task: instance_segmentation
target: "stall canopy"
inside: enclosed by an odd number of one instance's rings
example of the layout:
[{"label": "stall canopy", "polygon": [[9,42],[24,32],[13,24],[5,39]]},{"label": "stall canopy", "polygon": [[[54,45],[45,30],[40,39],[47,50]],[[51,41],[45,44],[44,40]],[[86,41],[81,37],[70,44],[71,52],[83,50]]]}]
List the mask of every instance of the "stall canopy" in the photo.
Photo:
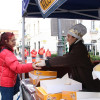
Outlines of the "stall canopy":
[{"label": "stall canopy", "polygon": [[[66,0],[66,2],[65,2],[59,7],[51,14],[47,17],[50,18],[62,18],[77,19],[84,19],[95,20],[99,20],[100,18],[100,0]],[[38,17],[42,18],[43,17],[37,4],[35,0],[23,0],[23,4],[22,15],[24,17]],[[41,0],[37,0],[37,1],[41,1]],[[46,1],[44,0],[42,0],[42,1]],[[48,1],[49,1],[51,0],[46,0]]]},{"label": "stall canopy", "polygon": [[[80,19],[95,20],[100,20],[100,0],[26,0],[22,0],[22,9],[23,25],[23,31],[22,38],[23,36],[22,43],[22,59],[24,63],[24,37],[25,27],[24,22],[25,24],[25,18],[28,17],[37,18],[35,17],[42,18],[43,18],[43,14],[42,16],[40,9],[38,5],[39,4],[37,3],[42,1],[43,3],[47,2],[51,2],[55,1],[63,2],[63,3],[58,7],[53,12],[49,14],[50,15],[46,17],[51,18],[59,18],[57,19],[61,18],[76,19]],[[60,24],[58,25],[59,27],[59,38],[60,36],[59,40],[61,39],[61,35]],[[58,51],[60,51],[60,46],[59,49]],[[61,20],[57,21],[60,23],[59,21]],[[64,3],[63,1],[65,1]]]}]

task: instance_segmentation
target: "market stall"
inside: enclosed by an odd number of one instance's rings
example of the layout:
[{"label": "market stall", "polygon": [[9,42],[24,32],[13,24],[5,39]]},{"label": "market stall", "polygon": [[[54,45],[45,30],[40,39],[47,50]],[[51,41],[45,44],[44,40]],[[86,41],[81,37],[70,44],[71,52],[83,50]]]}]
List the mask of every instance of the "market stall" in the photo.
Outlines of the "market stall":
[{"label": "market stall", "polygon": [[[52,18],[64,18],[75,19],[79,19],[96,20],[100,20],[100,1],[98,0],[94,1],[94,0],[81,1],[83,0],[62,0],[61,4],[60,3],[61,0],[52,0],[55,2],[56,2],[55,5],[57,7],[53,7],[53,4],[52,7],[51,7],[48,5],[48,7],[46,8],[50,8],[49,7],[51,8],[49,9],[46,9],[42,7],[44,6],[40,4],[43,4],[42,0],[23,0],[22,2],[23,6],[22,10],[23,24],[23,33],[22,38],[23,36],[22,45],[22,50],[23,48],[22,54],[23,52],[22,57],[23,62],[24,60],[24,41],[25,25],[25,17],[31,17],[36,18],[34,17],[41,18],[47,18],[45,17]],[[29,100],[34,99],[32,100],[36,99],[34,98],[35,92],[31,93],[28,87],[30,86],[23,84],[23,81],[22,83],[22,90],[24,91],[23,93],[23,97],[26,96],[27,95],[27,97],[24,97],[28,99],[29,95],[31,95],[29,99]],[[92,93],[88,93],[85,91],[86,93],[83,98],[79,98],[79,100],[83,99],[85,100],[89,99],[92,100],[92,98],[95,98],[95,100],[99,100],[97,99],[100,98],[99,93],[95,94],[96,93],[90,94]],[[41,93],[40,88],[37,88],[38,94],[40,91],[40,95]],[[46,99],[43,99],[39,98],[42,100],[51,100],[50,98]],[[49,1],[47,0],[44,1],[44,5]],[[59,33],[60,35],[58,36],[61,36],[61,33],[59,28]],[[55,96],[54,98],[53,96],[54,100],[59,100],[62,98],[58,99],[55,99]],[[47,97],[46,91],[43,90],[46,95]],[[57,2],[58,1],[59,5],[59,6],[56,4]],[[86,98],[85,95],[88,94],[88,95]],[[75,97],[73,100],[77,100]],[[59,20],[59,24],[58,26],[60,25],[60,21]],[[71,98],[71,96],[69,100],[73,99]],[[63,91],[61,94],[58,95],[62,95]],[[59,48],[62,48],[60,46],[59,46]],[[25,95],[25,91],[27,94]],[[80,97],[82,96],[77,95]],[[35,89],[31,90],[34,91],[34,90]],[[74,93],[77,94],[77,92]],[[45,1],[46,1],[47,1],[46,3]],[[58,49],[60,50],[62,49],[60,49]],[[69,94],[71,94],[70,92]]]}]

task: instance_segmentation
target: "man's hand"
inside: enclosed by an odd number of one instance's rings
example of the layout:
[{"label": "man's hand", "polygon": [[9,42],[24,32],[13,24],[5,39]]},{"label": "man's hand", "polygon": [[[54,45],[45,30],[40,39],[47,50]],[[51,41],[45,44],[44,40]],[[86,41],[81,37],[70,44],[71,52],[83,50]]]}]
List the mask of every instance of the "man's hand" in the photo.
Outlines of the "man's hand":
[{"label": "man's hand", "polygon": [[41,67],[37,67],[35,63],[32,64],[33,69],[43,69]]},{"label": "man's hand", "polygon": [[45,61],[46,60],[40,60],[36,62],[35,61],[36,66],[41,67],[39,66],[43,67],[41,66],[46,66]]}]

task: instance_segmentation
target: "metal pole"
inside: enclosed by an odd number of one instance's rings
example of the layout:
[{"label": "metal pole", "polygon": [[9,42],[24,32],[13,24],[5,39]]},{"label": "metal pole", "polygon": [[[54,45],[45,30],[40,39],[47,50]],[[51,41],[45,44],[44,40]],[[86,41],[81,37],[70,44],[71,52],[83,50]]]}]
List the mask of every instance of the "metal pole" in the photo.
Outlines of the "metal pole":
[{"label": "metal pole", "polygon": [[62,37],[61,26],[61,22],[59,18],[58,20],[58,56],[63,56],[63,50]]},{"label": "metal pole", "polygon": [[[100,8],[98,9],[98,15],[100,19]],[[99,49],[99,56],[100,56],[100,49]],[[100,37],[99,37],[99,42],[100,42]],[[100,48],[100,44],[98,43]],[[100,34],[100,33],[99,34]],[[100,35],[99,36],[100,36]]]},{"label": "metal pole", "polygon": [[[24,51],[25,43],[24,37],[25,33],[25,17],[22,17],[22,62],[25,63]],[[22,77],[22,79],[25,79],[25,74],[23,72]]]},{"label": "metal pole", "polygon": [[100,7],[98,10],[98,15],[100,19]]}]

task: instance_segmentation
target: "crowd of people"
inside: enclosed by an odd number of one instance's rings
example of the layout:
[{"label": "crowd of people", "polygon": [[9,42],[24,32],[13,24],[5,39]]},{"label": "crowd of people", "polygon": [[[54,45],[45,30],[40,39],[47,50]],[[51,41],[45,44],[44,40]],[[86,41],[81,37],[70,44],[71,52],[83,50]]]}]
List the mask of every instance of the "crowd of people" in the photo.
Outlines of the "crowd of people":
[{"label": "crowd of people", "polygon": [[[88,52],[85,45],[84,45],[82,37],[87,33],[87,30],[85,26],[81,24],[76,24],[70,28],[66,36],[66,41],[68,41],[69,45],[69,52],[62,56],[52,57],[51,56],[49,49],[45,52],[44,48],[43,47],[37,52],[35,49],[31,51],[31,55],[33,59],[33,62],[34,62],[37,54],[39,54],[40,59],[41,58],[40,62],[36,63],[32,63],[21,64],[16,57],[14,53],[14,49],[13,49],[16,44],[16,41],[15,36],[13,33],[7,32],[1,34],[0,39],[0,84],[1,100],[13,100],[13,95],[15,95],[17,91],[16,86],[19,72],[20,73],[26,73],[35,69],[48,70],[56,70],[58,74],[57,78],[58,77],[61,77],[67,73],[70,73],[70,78],[82,83],[83,89],[83,90],[87,91],[96,92],[100,92],[100,82],[98,79],[94,80],[93,81],[92,73],[93,69],[96,70],[98,66],[94,67],[93,63],[92,63]],[[28,53],[29,54],[25,48],[25,56],[27,57]],[[44,53],[47,58],[45,61],[43,58],[42,60]],[[48,57],[51,57],[49,60]],[[50,53],[50,56],[49,54]]]},{"label": "crowd of people", "polygon": [[[51,56],[51,51],[48,49],[45,51],[44,47],[41,47],[37,52],[34,48],[30,53],[32,58],[32,62],[35,62],[36,60],[37,55],[40,59],[46,58],[47,59],[49,59]],[[25,51],[24,49],[25,53],[24,57],[25,55],[25,61],[27,64],[27,57],[29,56],[29,52],[25,47]]]}]

